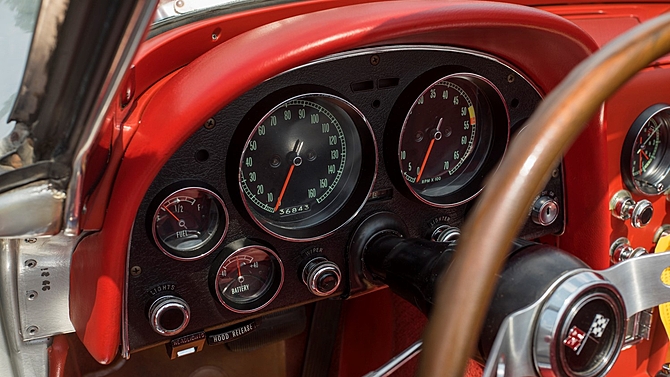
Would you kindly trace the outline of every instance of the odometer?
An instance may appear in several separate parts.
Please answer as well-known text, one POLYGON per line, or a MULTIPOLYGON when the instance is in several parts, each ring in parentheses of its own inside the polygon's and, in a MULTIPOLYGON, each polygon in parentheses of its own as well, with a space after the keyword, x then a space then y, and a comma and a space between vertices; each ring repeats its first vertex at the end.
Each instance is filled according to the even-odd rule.
POLYGON ((363 204, 372 184, 376 163, 376 154, 363 160, 362 153, 364 146, 374 145, 374 140, 366 120, 358 110, 341 98, 325 94, 308 94, 289 99, 279 104, 263 117, 247 140, 240 160, 239 171, 239 184, 243 200, 250 214, 256 223, 269 232, 281 238, 307 240, 321 237, 333 231, 348 221, 363 204))

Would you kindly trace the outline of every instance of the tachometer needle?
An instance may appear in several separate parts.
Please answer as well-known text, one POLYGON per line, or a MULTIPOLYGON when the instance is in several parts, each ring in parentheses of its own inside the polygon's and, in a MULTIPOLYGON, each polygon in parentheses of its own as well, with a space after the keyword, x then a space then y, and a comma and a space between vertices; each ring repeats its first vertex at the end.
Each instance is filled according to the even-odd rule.
POLYGON ((431 140, 426 153, 424 157, 423 161, 420 167, 419 173, 417 176, 416 180, 417 184, 419 182, 422 175, 428 159, 432 150, 434 143, 436 139, 435 135, 438 134, 444 118, 440 118, 440 119, 437 126, 436 131, 431 140))

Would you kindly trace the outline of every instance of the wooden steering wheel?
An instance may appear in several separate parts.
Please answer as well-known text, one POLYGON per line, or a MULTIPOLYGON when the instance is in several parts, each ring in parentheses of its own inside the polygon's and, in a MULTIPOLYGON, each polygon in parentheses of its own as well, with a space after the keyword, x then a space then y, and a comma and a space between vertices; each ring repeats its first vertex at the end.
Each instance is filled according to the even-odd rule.
POLYGON ((637 72, 670 51, 670 14, 665 14, 633 29, 613 41, 584 61, 549 95, 528 121, 525 129, 512 144, 498 171, 488 179, 487 187, 480 198, 476 207, 470 214, 464 227, 453 264, 441 278, 429 324, 425 331, 424 350, 418 376, 438 376, 461 377, 477 341, 476 335, 480 332, 497 279, 497 274, 503 265, 509 246, 525 220, 532 201, 545 184, 551 170, 603 102, 637 72))

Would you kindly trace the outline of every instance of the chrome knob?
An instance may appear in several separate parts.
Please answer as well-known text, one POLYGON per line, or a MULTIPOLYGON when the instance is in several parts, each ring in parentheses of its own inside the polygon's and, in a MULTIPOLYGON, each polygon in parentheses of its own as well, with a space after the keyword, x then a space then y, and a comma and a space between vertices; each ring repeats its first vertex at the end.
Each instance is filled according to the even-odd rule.
POLYGON ((670 364, 667 363, 663 365, 661 369, 655 376, 656 377, 670 377, 670 364))
POLYGON ((643 255, 648 254, 647 250, 643 247, 633 248, 630 244, 629 240, 625 237, 621 237, 614 241, 610 248, 611 261, 616 264, 632 258, 634 258, 643 255))
POLYGON ((457 241, 460 237, 461 234, 459 228, 446 225, 440 225, 435 228, 430 237, 432 241, 439 242, 448 242, 457 241))
POLYGON ((653 243, 656 244, 663 237, 670 235, 670 224, 662 224, 655 232, 653 238, 653 243))
POLYGON ((543 226, 548 226, 554 223, 558 217, 559 213, 559 206, 557 202, 552 198, 548 196, 540 196, 534 203, 532 207, 531 216, 532 221, 536 224, 543 226))
POLYGON ((651 221, 653 214, 653 208, 652 204, 649 200, 643 199, 634 206, 633 211, 631 217, 631 222, 632 226, 636 228, 640 228, 647 225, 651 221))
POLYGON ((153 302, 149 310, 149 316, 150 324, 154 331, 163 336, 170 336, 178 334, 185 329, 189 322, 190 318, 190 309, 188 305, 181 297, 170 295, 160 297, 153 302))
POLYGON ((630 219, 632 227, 639 228, 644 227, 651 221, 653 214, 653 207, 651 202, 645 199, 635 202, 629 192, 625 190, 621 190, 614 195, 610 201, 610 209, 613 216, 619 219, 624 220, 630 219))
POLYGON ((330 261, 324 257, 316 257, 308 262, 303 269, 302 278, 309 291, 315 295, 320 296, 327 296, 335 292, 339 286, 341 281, 341 273, 339 268, 335 263, 330 261))

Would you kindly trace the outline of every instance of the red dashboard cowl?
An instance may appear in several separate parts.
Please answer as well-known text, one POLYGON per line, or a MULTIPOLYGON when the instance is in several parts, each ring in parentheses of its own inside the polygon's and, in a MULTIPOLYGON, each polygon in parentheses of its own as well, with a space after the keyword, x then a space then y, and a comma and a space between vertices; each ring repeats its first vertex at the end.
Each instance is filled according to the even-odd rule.
MULTIPOLYGON (((489 53, 507 61, 528 75, 544 93, 548 92, 577 64, 598 47, 592 39, 571 22, 543 11, 521 6, 488 2, 398 1, 347 6, 294 17, 260 27, 223 42, 193 61, 167 81, 155 94, 142 113, 131 115, 140 120, 140 124, 123 157, 109 202, 102 230, 83 239, 77 247, 72 260, 70 302, 71 318, 78 335, 96 360, 102 363, 111 363, 119 350, 127 249, 132 225, 139 205, 147 189, 162 166, 177 148, 213 114, 235 98, 263 81, 288 69, 326 55, 363 46, 410 43, 427 43, 465 47, 489 53)), ((137 73, 152 69, 143 63, 150 56, 140 56, 135 63, 137 73)), ((199 30, 196 23, 183 32, 190 33, 199 30)), ((180 46, 174 46, 168 53, 180 54, 180 46)), ((212 28, 211 20, 202 26, 212 28)), ((211 38, 201 42, 211 44, 211 38)), ((179 34, 178 30, 172 33, 176 38, 179 34)))

